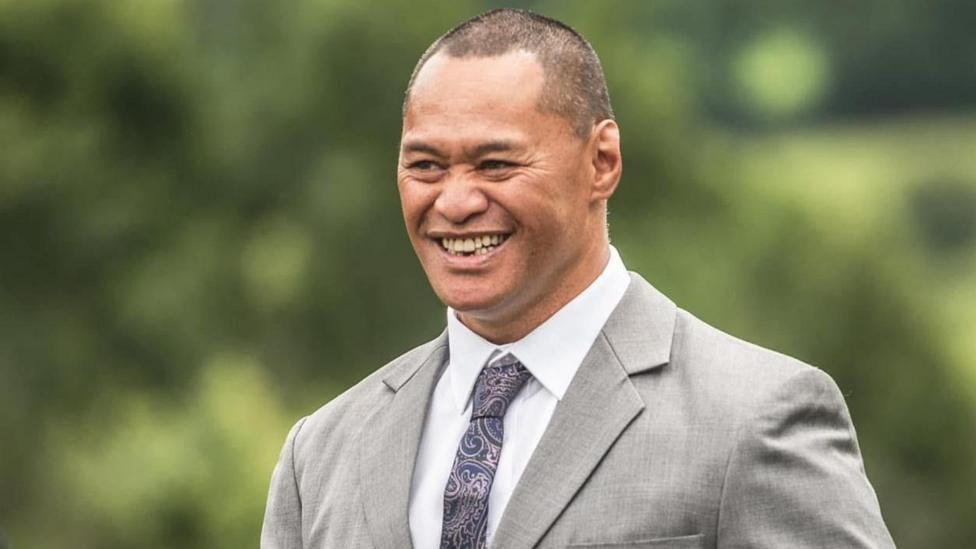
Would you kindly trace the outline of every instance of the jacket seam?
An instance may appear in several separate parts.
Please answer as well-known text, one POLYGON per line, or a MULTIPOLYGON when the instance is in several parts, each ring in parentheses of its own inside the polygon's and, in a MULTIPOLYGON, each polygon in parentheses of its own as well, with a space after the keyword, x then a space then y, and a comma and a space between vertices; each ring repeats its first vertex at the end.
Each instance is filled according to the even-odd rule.
POLYGON ((290 456, 293 481, 300 512, 303 508, 302 498, 297 477, 295 446, 296 446, 298 437, 304 425, 308 418, 307 416, 301 418, 297 424, 297 428, 293 437, 290 450, 290 456))
MULTIPOLYGON (((735 429, 734 442, 730 450, 726 463, 719 499, 715 530, 716 547, 718 546, 719 532, 721 525, 722 513, 725 504, 726 490, 731 466, 742 442, 745 437, 743 433, 760 418, 765 408, 765 404, 779 394, 781 389, 790 385, 795 379, 808 373, 808 369, 802 369, 787 378, 777 389, 770 392, 766 397, 755 402, 747 414, 743 414, 742 423, 735 429)), ((824 390, 823 383, 818 383, 818 398, 814 401, 818 401, 824 390)), ((813 412, 812 408, 806 408, 804 418, 813 412)), ((813 371, 822 372, 818 369, 812 367, 813 371)))

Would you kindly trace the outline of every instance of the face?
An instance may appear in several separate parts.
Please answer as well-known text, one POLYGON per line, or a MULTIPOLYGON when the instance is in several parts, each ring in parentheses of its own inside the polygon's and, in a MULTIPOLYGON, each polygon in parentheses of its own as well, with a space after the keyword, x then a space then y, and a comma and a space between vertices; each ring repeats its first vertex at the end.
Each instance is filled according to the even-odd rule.
POLYGON ((434 290, 442 301, 457 310, 463 323, 492 340, 506 339, 506 326, 540 323, 590 283, 602 268, 606 257, 605 196, 594 190, 598 170, 593 160, 598 145, 575 134, 567 119, 538 109, 544 78, 543 70, 533 54, 520 51, 494 57, 452 58, 442 53, 431 57, 416 78, 405 115, 398 168, 398 186, 408 235, 434 290))

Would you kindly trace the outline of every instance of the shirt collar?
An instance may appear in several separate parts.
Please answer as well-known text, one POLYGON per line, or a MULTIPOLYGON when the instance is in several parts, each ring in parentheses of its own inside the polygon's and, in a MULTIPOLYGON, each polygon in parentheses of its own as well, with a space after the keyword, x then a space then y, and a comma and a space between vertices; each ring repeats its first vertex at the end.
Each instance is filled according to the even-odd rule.
POLYGON ((493 344, 472 331, 457 319, 455 311, 448 306, 447 323, 450 358, 445 375, 449 376, 450 388, 459 412, 464 412, 478 375, 487 360, 496 349, 512 353, 526 367, 545 389, 558 399, 562 399, 577 370, 615 307, 623 296, 630 282, 630 278, 616 248, 610 245, 609 262, 595 281, 548 319, 519 341, 503 345, 493 344))

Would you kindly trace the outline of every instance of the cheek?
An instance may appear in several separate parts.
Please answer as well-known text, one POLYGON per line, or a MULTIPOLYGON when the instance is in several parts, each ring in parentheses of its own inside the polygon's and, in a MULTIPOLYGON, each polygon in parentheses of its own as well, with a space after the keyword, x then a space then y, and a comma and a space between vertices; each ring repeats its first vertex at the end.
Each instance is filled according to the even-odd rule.
POLYGON ((435 186, 414 181, 407 180, 398 182, 399 193, 403 215, 408 227, 411 232, 418 229, 426 214, 429 211, 437 197, 437 192, 435 186))

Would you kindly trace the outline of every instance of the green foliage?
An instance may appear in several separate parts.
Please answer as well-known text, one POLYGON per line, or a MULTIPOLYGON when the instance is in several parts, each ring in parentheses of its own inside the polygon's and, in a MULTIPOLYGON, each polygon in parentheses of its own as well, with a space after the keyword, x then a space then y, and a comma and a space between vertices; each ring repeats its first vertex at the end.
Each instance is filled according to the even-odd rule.
POLYGON ((40 488, 43 508, 62 510, 57 527, 37 528, 39 543, 54 547, 75 546, 79 533, 99 546, 137 547, 146 545, 147 540, 164 547, 250 547, 259 536, 264 497, 267 490, 267 476, 276 461, 275 449, 290 425, 264 373, 254 358, 229 352, 207 360, 189 393, 169 398, 131 392, 103 406, 97 405, 84 417, 62 417, 52 423, 45 446, 61 450, 52 454, 40 488))
MULTIPOLYGON (((405 239, 393 178, 403 88, 416 60, 434 36, 486 6, 473 3, 358 3, 334 1, 0 0, 0 455, 0 531, 14 547, 239 547, 256 545, 268 479, 288 426, 383 363, 442 330, 443 315, 405 239)), ((894 537, 901 547, 963 546, 976 535, 970 516, 976 473, 976 275, 976 120, 964 110, 976 104, 970 8, 950 3, 915 0, 897 3, 858 2, 851 17, 837 17, 834 6, 812 3, 526 2, 575 26, 593 42, 604 64, 623 137, 626 171, 611 208, 612 235, 626 262, 686 308, 722 329, 817 364, 834 376, 847 396, 868 469, 894 537)))

